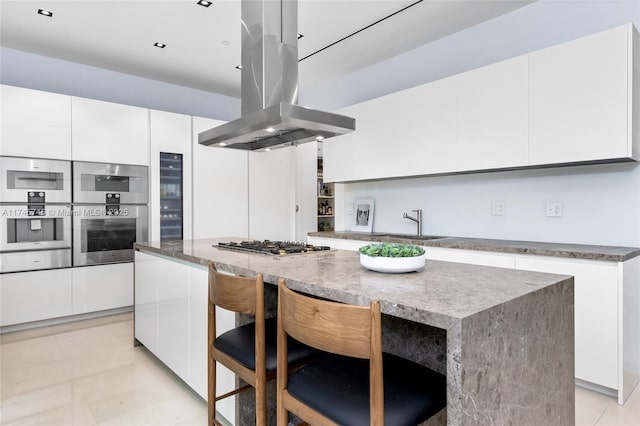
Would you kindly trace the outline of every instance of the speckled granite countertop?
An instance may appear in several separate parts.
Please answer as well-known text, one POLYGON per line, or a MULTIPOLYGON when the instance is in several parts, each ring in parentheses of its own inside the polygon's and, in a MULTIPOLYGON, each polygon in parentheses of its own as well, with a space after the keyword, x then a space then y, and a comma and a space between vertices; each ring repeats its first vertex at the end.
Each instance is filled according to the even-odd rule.
POLYGON ((135 249, 205 266, 214 261, 218 270, 251 276, 263 272, 266 282, 275 283, 283 276, 292 288, 329 299, 347 303, 365 304, 370 300, 381 300, 383 313, 446 329, 456 324, 462 319, 538 290, 568 280, 568 276, 428 260, 425 268, 417 272, 401 274, 384 274, 367 270, 360 266, 358 253, 352 251, 336 250, 286 256, 276 256, 240 252, 216 248, 218 241, 240 240, 236 238, 224 238, 165 242, 135 243, 135 249))
MULTIPOLYGON (((427 260, 426 266, 419 271, 402 274, 386 274, 369 271, 360 266, 358 252, 343 250, 334 250, 282 256, 247 253, 216 248, 218 242, 239 239, 225 238, 135 244, 135 250, 174 261, 188 262, 200 268, 213 261, 219 270, 250 276, 262 272, 266 283, 276 283, 279 278, 286 278, 288 286, 301 292, 340 302, 365 305, 371 300, 381 301, 384 350, 422 364, 447 376, 446 423, 453 426, 504 424, 506 419, 519 426, 548 424, 567 426, 575 424, 574 367, 574 277, 502 268, 427 260)), ((254 425, 253 399, 245 397, 240 404, 237 425, 254 425)), ((265 287, 265 300, 275 301, 274 286, 265 287)))
POLYGON ((507 253, 546 256, 607 261, 625 261, 640 255, 640 248, 626 247, 571 244, 536 242, 455 237, 426 237, 422 239, 390 233, 367 233, 344 231, 334 232, 314 232, 307 234, 314 237, 344 239, 380 242, 394 242, 432 247, 473 250, 507 253))

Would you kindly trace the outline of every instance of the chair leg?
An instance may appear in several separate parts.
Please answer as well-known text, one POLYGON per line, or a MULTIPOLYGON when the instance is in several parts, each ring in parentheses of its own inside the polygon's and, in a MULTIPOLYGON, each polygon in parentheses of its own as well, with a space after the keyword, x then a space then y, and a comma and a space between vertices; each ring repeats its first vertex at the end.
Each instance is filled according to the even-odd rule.
POLYGON ((266 426, 267 424, 266 383, 264 380, 258 380, 256 384, 255 392, 256 400, 255 404, 256 412, 256 426, 266 426))
POLYGON ((289 415, 287 410, 285 409, 283 404, 281 400, 281 396, 279 395, 278 394, 277 403, 277 426, 288 426, 288 419, 289 415))
POLYGON ((216 361, 210 357, 208 359, 208 371, 209 369, 208 378, 208 422, 209 426, 213 426, 217 424, 215 417, 216 409, 216 361))

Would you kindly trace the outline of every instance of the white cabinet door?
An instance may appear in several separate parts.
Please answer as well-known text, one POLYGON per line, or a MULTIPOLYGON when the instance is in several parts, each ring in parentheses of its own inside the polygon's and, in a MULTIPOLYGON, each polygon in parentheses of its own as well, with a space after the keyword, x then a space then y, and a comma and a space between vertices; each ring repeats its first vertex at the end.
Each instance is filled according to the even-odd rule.
POLYGON ((198 133, 224 123, 220 121, 197 117, 193 118, 193 238, 214 238, 235 237, 246 238, 248 233, 248 155, 247 151, 225 148, 210 147, 197 144, 198 133))
POLYGON ((514 269, 515 265, 514 255, 510 254, 494 253, 470 250, 433 247, 424 247, 425 251, 425 255, 427 259, 452 262, 506 268, 514 269))
POLYGON ((454 170, 476 170, 523 166, 527 166, 528 156, 528 56, 526 55, 470 71, 453 77, 457 83, 457 143, 459 152, 456 166, 452 165, 454 170))
POLYGON ((578 379, 614 389, 618 389, 618 364, 619 344, 618 321, 618 264, 614 262, 599 262, 579 260, 556 259, 532 256, 516 256, 516 269, 562 274, 574 276, 575 306, 575 375, 578 379))
POLYGON ((188 381, 193 389, 205 400, 208 398, 208 365, 207 358, 208 350, 207 346, 208 338, 208 271, 203 267, 190 267, 188 273, 188 315, 186 327, 189 336, 188 343, 188 381))
POLYGON ((149 165, 149 110, 137 107, 83 98, 72 97, 72 159, 78 161, 85 161, 106 162, 141 165, 149 165))
POLYGON ((287 147, 268 152, 249 152, 249 238, 261 240, 294 240, 295 234, 295 148, 287 147))
POLYGON ((0 85, 0 92, 0 130, 0 155, 71 160, 71 97, 69 96, 4 85, 0 85))
POLYGON ((631 101, 629 79, 629 45, 632 29, 630 25, 617 28, 549 48, 530 54, 530 164, 534 165, 631 157, 631 136, 628 130, 628 110, 631 101))
POLYGON ((157 343, 158 335, 157 306, 158 295, 157 290, 159 277, 158 273, 160 258, 136 251, 135 258, 135 324, 134 336, 138 340, 153 353, 157 353, 158 349, 157 343))
POLYGON ((133 282, 134 276, 133 263, 119 263, 114 264, 89 266, 72 268, 73 284, 73 313, 77 314, 133 306, 133 282))
POLYGON ((54 270, 26 272, 0 275, 0 326, 5 326, 72 315, 72 282, 71 269, 56 269, 54 270))
POLYGON ((184 115, 160 111, 150 110, 150 134, 151 156, 150 179, 150 217, 151 241, 160 241, 160 216, 161 212, 160 197, 160 152, 182 154, 183 213, 183 239, 187 240, 192 239, 192 215, 191 208, 192 204, 191 133, 191 117, 184 115))
POLYGON ((456 143, 456 110, 455 81, 451 79, 444 79, 368 101, 342 109, 339 113, 356 118, 356 131, 345 135, 332 138, 323 142, 324 170, 324 180, 330 182, 417 175, 449 171, 456 167, 459 153, 456 143))
POLYGON ((189 315, 188 311, 189 305, 189 267, 175 262, 161 260, 158 264, 158 300, 157 304, 158 320, 158 348, 155 354, 184 381, 188 383, 188 354, 189 332, 187 328, 189 315))

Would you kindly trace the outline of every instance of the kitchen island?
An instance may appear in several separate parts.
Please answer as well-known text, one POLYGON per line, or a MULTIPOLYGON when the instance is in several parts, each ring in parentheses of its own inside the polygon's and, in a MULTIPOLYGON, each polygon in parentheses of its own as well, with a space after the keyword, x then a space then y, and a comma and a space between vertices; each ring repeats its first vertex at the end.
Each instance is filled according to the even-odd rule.
MULTIPOLYGON (((421 363, 447 376, 447 425, 513 424, 522 425, 574 425, 574 290, 572 277, 490 267, 434 261, 429 261, 422 271, 404 274, 383 274, 366 270, 360 266, 357 253, 339 250, 284 256, 271 256, 218 249, 217 242, 237 239, 218 239, 135 244, 136 252, 164 261, 203 268, 212 260, 219 270, 247 276, 263 273, 266 283, 276 284, 279 278, 285 278, 292 289, 336 301, 364 305, 371 300, 380 300, 383 317, 383 346, 385 350, 421 363)), ((136 321, 148 316, 141 312, 149 305, 138 297, 143 281, 138 276, 138 258, 136 258, 136 321)), ((243 403, 236 416, 236 424, 249 424, 246 414, 247 407, 243 403)), ((267 287, 271 313, 275 306, 275 285, 267 287)), ((203 309, 199 302, 191 304, 198 310, 203 309)))

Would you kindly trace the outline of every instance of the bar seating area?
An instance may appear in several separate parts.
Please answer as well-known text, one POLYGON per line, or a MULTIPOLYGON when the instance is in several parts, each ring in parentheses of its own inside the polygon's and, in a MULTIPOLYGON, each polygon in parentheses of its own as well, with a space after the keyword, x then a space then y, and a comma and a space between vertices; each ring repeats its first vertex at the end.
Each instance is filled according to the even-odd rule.
POLYGON ((250 388, 255 388, 255 425, 274 424, 274 419, 267 419, 267 381, 277 378, 277 426, 288 426, 291 412, 302 425, 380 426, 385 425, 409 426, 423 423, 446 407, 446 377, 411 361, 382 352, 382 340, 380 302, 372 301, 369 307, 327 301, 303 295, 290 290, 282 278, 278 283, 278 317, 265 319, 264 284, 262 273, 250 278, 218 272, 212 261, 209 265, 208 376, 209 425, 223 426, 215 417, 216 402, 250 388), (252 316, 256 321, 237 327, 216 337, 216 307, 252 316), (216 395, 216 361, 226 366, 247 384, 223 395, 216 395))

